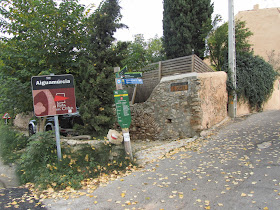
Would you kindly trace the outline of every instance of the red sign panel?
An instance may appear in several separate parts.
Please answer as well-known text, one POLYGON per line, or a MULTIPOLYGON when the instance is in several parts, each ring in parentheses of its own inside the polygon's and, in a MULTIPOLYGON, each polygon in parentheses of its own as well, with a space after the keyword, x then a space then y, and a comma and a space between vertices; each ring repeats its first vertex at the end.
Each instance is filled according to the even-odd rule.
POLYGON ((31 81, 32 85, 33 102, 34 108, 34 112, 37 117, 49 116, 60 115, 71 113, 76 113, 76 104, 74 84, 74 79, 72 75, 53 75, 51 76, 40 76, 32 77, 31 81))

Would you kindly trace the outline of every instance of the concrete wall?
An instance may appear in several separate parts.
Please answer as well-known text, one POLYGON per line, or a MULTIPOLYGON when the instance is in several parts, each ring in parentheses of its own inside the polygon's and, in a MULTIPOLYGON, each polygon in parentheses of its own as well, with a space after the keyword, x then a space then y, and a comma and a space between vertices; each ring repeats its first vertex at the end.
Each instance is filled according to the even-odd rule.
MULTIPOLYGON (((280 81, 278 78, 274 83, 274 88, 273 92, 267 102, 264 103, 263 107, 263 111, 274 110, 280 110, 280 81)), ((251 110, 249 105, 248 102, 241 99, 241 100, 238 101, 237 110, 237 116, 247 115, 248 114, 254 112, 254 110, 251 110)))
POLYGON ((274 83, 274 90, 268 101, 264 104, 263 109, 264 111, 271 110, 279 110, 280 108, 280 89, 279 84, 280 80, 277 79, 274 83))
POLYGON ((274 49, 277 56, 280 52, 280 8, 275 8, 259 9, 258 5, 256 5, 253 10, 239 12, 235 17, 235 19, 239 19, 246 22, 246 28, 247 26, 254 35, 249 38, 249 43, 253 45, 252 47, 256 55, 263 57, 268 62, 268 54, 274 49))
POLYGON ((223 72, 214 72, 212 73, 206 73, 198 74, 198 78, 200 82, 199 97, 200 95, 202 112, 203 115, 201 125, 203 129, 207 129, 220 122, 227 117, 227 106, 228 96, 226 88, 227 73, 223 72))

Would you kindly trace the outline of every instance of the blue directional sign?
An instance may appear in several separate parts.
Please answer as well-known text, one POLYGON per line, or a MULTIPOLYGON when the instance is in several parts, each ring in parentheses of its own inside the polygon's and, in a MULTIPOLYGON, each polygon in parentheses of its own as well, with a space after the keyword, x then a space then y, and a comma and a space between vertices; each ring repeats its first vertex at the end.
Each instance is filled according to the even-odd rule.
POLYGON ((138 78, 132 78, 128 79, 123 79, 124 84, 128 85, 129 84, 143 84, 143 80, 138 78))

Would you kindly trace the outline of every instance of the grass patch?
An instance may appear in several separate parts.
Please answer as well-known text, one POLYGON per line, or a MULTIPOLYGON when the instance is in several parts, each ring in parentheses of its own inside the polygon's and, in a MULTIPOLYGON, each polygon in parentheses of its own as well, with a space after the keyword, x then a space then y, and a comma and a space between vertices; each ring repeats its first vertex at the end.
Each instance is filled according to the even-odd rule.
POLYGON ((13 163, 20 158, 21 155, 24 150, 29 142, 30 141, 28 137, 19 132, 14 130, 11 126, 2 124, 0 124, 0 153, 4 164, 13 163))

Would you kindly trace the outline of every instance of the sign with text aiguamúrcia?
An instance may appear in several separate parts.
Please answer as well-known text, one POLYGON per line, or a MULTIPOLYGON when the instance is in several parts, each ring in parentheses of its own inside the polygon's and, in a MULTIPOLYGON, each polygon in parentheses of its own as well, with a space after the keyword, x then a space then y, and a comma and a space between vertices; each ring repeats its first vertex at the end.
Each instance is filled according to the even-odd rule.
POLYGON ((31 78, 32 90, 33 98, 34 112, 37 117, 49 116, 60 115, 71 113, 76 113, 76 104, 74 83, 74 79, 72 75, 68 74, 66 75, 61 75, 39 76, 35 76, 31 78))
POLYGON ((114 92, 114 96, 116 107, 117 116, 119 125, 122 127, 120 128, 129 128, 131 123, 131 115, 129 103, 129 99, 127 90, 115 90, 114 92))

